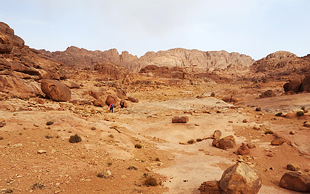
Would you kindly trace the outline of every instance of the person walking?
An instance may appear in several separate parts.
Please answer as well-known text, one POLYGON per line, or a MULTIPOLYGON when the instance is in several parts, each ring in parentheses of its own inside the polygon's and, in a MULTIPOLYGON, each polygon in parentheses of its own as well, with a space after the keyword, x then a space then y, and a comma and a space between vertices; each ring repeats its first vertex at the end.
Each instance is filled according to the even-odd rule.
POLYGON ((109 108, 110 106, 110 110, 113 114, 113 109, 114 107, 113 102, 111 102, 109 108))
POLYGON ((121 108, 124 108, 124 101, 122 99, 120 103, 121 108))

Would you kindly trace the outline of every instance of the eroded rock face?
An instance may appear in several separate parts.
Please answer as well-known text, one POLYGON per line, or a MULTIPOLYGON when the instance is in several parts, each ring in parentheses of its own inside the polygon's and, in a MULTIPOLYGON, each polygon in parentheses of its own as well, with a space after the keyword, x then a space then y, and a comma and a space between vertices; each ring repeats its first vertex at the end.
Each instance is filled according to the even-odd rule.
POLYGON ((70 101, 71 97, 71 92, 69 88, 64 84, 56 80, 44 79, 42 80, 41 81, 41 88, 43 93, 48 97, 55 101, 61 101, 65 102, 66 101, 70 101))
POLYGON ((25 80, 13 76, 5 75, 0 75, 0 92, 9 93, 7 94, 15 95, 21 97, 33 97, 41 94, 41 92, 39 88, 34 84, 25 80))
POLYGON ((297 78, 291 78, 288 83, 284 84, 283 89, 284 87, 284 91, 287 93, 292 92, 292 93, 296 93, 300 92, 300 88, 302 81, 301 79, 296 77, 297 78))
POLYGON ((229 194, 257 194, 259 191, 262 185, 262 180, 260 175, 256 170, 252 168, 248 165, 244 163, 238 163, 233 166, 232 166, 225 170, 220 181, 219 182, 219 186, 222 192, 222 193, 229 194))
POLYGON ((13 49, 14 46, 19 47, 23 47, 24 45, 24 40, 14 34, 14 30, 11 28, 6 24, 2 22, 0 22, 0 54, 2 54, 11 53, 13 49))
POLYGON ((310 177, 307 175, 302 175, 296 172, 286 172, 282 177, 280 181, 280 186, 289 190, 297 191, 302 192, 310 192, 310 177))

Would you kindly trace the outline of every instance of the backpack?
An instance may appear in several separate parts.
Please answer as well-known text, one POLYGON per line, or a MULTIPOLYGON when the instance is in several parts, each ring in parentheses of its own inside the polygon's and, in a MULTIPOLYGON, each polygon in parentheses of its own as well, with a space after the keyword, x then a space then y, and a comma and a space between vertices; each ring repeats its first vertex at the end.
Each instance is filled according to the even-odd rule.
POLYGON ((112 104, 109 106, 112 108, 115 106, 112 104))

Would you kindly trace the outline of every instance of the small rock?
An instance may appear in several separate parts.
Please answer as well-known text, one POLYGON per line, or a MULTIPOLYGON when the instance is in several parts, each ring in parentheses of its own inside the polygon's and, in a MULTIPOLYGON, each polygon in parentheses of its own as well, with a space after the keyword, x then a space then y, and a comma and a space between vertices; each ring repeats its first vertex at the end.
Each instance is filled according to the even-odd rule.
POLYGON ((303 125, 305 127, 310 127, 310 121, 305 121, 303 125))
POLYGON ((290 131, 289 134, 291 135, 293 135, 297 132, 293 131, 290 131))
POLYGON ((219 188, 218 181, 206 181, 208 182, 203 182, 198 189, 199 190, 201 194, 220 194, 220 190, 219 188))
POLYGON ((287 170, 295 171, 299 170, 299 166, 295 164, 288 164, 287 166, 287 170))
POLYGON ((243 123, 248 123, 248 121, 249 120, 245 119, 244 118, 243 123))
POLYGON ((38 150, 37 153, 39 154, 43 154, 48 152, 45 150, 38 150))
POLYGON ((145 169, 146 171, 151 172, 151 171, 147 166, 145 169))
POLYGON ((276 137, 271 143, 271 145, 275 145, 276 146, 281 145, 286 141, 284 139, 280 137, 276 137))
POLYGON ((242 144, 238 149, 236 153, 238 155, 249 155, 250 153, 250 149, 245 145, 247 144, 243 143, 242 144))
POLYGON ((217 139, 221 137, 222 134, 220 130, 215 130, 213 134, 213 139, 217 139))
POLYGON ((251 142, 247 144, 247 147, 250 149, 256 148, 256 145, 253 143, 251 142))
POLYGON ((112 174, 110 170, 107 170, 106 174, 107 176, 111 176, 111 174, 112 174))

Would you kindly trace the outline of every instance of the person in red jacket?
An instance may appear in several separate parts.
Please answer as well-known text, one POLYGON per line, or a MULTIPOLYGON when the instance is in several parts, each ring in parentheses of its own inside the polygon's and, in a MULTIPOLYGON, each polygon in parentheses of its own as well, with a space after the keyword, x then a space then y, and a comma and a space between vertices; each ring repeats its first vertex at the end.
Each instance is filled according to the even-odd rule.
POLYGON ((109 107, 111 112, 113 113, 113 109, 114 107, 113 102, 111 102, 109 107))

